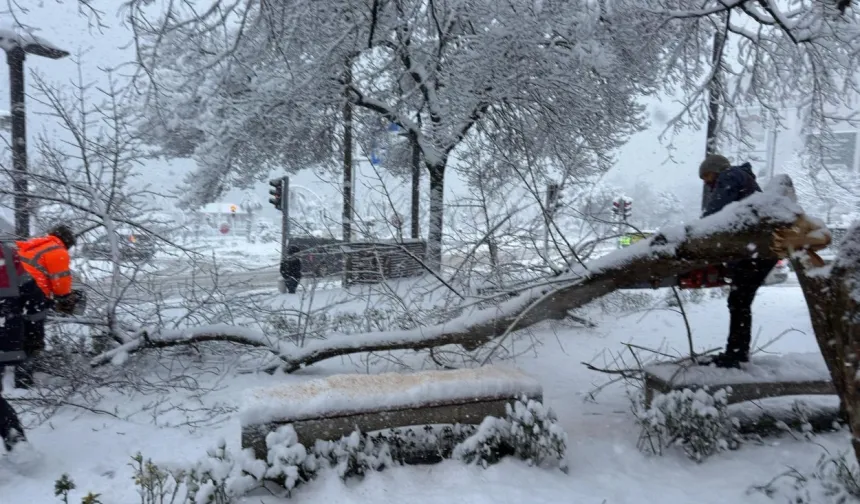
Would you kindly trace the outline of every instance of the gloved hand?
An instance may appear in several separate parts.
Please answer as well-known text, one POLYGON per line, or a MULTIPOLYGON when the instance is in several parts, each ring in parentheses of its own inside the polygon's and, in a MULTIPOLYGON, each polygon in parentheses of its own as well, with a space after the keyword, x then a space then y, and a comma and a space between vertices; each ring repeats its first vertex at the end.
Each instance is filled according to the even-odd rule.
POLYGON ((73 314, 77 300, 76 296, 70 294, 70 295, 56 297, 54 300, 54 310, 59 313, 69 315, 73 314))

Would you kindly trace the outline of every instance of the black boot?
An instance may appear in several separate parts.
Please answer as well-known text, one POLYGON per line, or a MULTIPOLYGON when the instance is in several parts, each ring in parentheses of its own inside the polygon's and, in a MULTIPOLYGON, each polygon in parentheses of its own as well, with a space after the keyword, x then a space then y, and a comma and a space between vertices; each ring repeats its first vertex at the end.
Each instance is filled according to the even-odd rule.
POLYGON ((12 451, 16 445, 20 442, 26 441, 26 438, 23 432, 13 428, 9 430, 8 434, 3 439, 5 448, 7 453, 12 451))
POLYGON ((712 365, 719 368, 727 368, 740 369, 740 364, 749 362, 749 358, 746 353, 736 352, 725 352, 710 356, 700 357, 696 359, 698 365, 706 366, 710 366, 712 365))

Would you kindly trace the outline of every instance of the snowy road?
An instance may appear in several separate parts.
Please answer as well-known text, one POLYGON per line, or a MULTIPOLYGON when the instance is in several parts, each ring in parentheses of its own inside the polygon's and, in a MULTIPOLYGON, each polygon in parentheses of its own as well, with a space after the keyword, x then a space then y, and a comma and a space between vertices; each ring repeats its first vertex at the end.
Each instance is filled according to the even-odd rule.
MULTIPOLYGON (((231 292, 241 292, 269 287, 276 293, 279 276, 278 267, 272 267, 251 270, 216 272, 201 271, 191 274, 182 271, 168 270, 143 277, 141 281, 130 283, 130 279, 124 278, 119 282, 123 289, 127 289, 125 298, 143 302, 152 299, 155 292, 164 297, 178 296, 182 293, 197 290, 209 291, 217 288, 231 292)), ((89 288, 96 291, 107 292, 110 287, 110 278, 103 278, 89 284, 89 288)))

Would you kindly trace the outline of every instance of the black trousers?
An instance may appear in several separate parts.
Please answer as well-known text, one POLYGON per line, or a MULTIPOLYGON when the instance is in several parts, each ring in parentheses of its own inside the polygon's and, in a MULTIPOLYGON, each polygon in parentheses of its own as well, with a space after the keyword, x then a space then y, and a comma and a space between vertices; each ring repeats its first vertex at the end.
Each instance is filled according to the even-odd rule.
POLYGON ((9 403, 0 394, 0 436, 3 440, 6 450, 10 451, 15 443, 25 439, 24 430, 16 413, 9 403))
POLYGON ((299 279, 291 276, 288 276, 284 278, 286 288, 288 292, 292 294, 296 293, 297 288, 299 284, 299 279))
POLYGON ((751 308, 757 291, 776 264, 777 260, 752 259, 733 264, 730 270, 731 288, 728 300, 728 305, 730 316, 729 334, 726 349, 728 355, 747 359, 749 355, 752 336, 752 313, 751 308))
POLYGON ((40 355, 45 348, 45 320, 38 321, 24 321, 24 328, 25 335, 24 342, 24 348, 27 358, 25 362, 17 366, 15 374, 16 378, 16 387, 25 388, 33 384, 33 374, 39 367, 39 359, 40 355))

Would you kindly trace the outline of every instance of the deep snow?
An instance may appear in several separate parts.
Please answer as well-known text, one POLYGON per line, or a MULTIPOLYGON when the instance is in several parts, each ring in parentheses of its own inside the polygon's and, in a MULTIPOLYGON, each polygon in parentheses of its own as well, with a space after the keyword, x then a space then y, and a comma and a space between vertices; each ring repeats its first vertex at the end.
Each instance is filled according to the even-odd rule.
MULTIPOLYGON (((507 461, 485 470, 450 461, 435 466, 397 468, 345 484, 330 473, 293 493, 295 502, 451 503, 562 502, 619 504, 624 503, 774 503, 761 493, 747 493, 751 485, 764 483, 790 466, 809 469, 822 452, 822 446, 788 437, 770 439, 763 445, 745 444, 739 451, 722 453, 698 465, 676 452, 658 458, 641 455, 636 448, 637 433, 624 386, 607 387, 592 401, 588 399, 595 386, 604 383, 608 377, 585 369, 582 360, 601 365, 624 341, 684 354, 686 339, 680 315, 667 310, 607 315, 590 306, 589 314, 599 327, 588 330, 565 323, 545 323, 534 330, 543 346, 520 358, 513 364, 542 382, 546 404, 554 409, 569 437, 569 474, 527 467, 517 461, 507 461)), ((359 363, 356 357, 329 360, 289 376, 229 373, 224 379, 211 375, 199 378, 220 388, 199 399, 208 405, 221 405, 224 415, 200 420, 209 426, 196 429, 174 425, 187 421, 177 410, 160 416, 154 426, 150 396, 108 395, 99 406, 127 420, 70 408, 28 432, 33 444, 45 457, 37 469, 23 475, 0 470, 0 500, 4 503, 56 503, 52 483, 65 471, 78 483, 71 502, 78 502, 87 490, 101 493, 104 504, 139 502, 131 481, 130 457, 138 451, 158 462, 194 461, 223 437, 231 448, 238 448, 240 427, 236 411, 251 388, 287 382, 297 382, 344 372, 388 372, 397 368, 383 359, 359 363)), ((802 294, 796 286, 763 287, 755 303, 754 335, 759 330, 761 343, 790 329, 797 329, 767 347, 767 353, 814 352, 816 348, 802 294)), ((687 306, 699 350, 723 345, 728 316, 723 297, 687 306)), ((847 433, 820 435, 815 441, 835 453, 850 448, 847 433)), ((177 393, 170 401, 195 409, 199 404, 177 393)), ((247 497, 246 502, 273 503, 281 501, 262 495, 247 497)), ((285 305, 298 300, 282 296, 285 305)))

